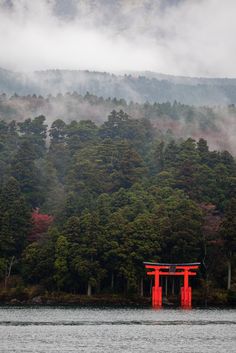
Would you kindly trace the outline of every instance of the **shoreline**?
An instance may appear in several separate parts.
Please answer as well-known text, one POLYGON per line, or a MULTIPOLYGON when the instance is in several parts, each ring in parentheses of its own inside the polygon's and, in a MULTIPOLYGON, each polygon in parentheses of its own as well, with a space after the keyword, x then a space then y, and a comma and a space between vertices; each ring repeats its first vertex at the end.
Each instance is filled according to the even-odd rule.
MULTIPOLYGON (((152 308, 151 299, 150 297, 127 297, 115 295, 93 296, 89 297, 85 295, 77 295, 65 293, 51 293, 44 295, 38 295, 28 299, 13 297, 15 298, 5 298, 4 300, 0 300, 0 307, 6 306, 9 307, 81 307, 100 308, 104 307, 121 308, 125 307, 140 308, 152 308)), ((206 301, 193 299, 192 309, 208 309, 212 308, 225 309, 236 308, 236 304, 231 302, 224 302, 217 300, 210 300, 206 301)), ((176 300, 174 301, 163 300, 163 309, 176 309, 180 308, 180 302, 176 300)))

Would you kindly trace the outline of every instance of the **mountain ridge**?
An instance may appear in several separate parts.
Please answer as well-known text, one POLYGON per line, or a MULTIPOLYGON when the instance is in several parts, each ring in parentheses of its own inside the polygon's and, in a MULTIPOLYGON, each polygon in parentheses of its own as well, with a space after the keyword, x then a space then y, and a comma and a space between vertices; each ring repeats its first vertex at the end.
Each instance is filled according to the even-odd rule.
POLYGON ((15 93, 20 95, 35 94, 45 96, 51 94, 55 95, 59 93, 76 92, 83 95, 87 92, 99 96, 106 98, 114 98, 143 103, 147 101, 151 103, 157 102, 160 103, 177 101, 184 104, 200 106, 203 105, 228 105, 236 103, 236 78, 203 78, 178 76, 162 74, 148 71, 142 72, 130 72, 119 74, 106 72, 83 70, 49 70, 35 71, 31 73, 16 72, 0 68, 0 93, 5 93, 11 95, 15 93))

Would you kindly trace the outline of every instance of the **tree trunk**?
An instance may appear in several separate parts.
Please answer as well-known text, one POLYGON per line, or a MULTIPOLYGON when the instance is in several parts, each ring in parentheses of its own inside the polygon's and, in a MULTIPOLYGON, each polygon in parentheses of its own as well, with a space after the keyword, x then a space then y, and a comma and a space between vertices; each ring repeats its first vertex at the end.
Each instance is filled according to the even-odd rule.
POLYGON ((172 294, 174 297, 175 293, 175 277, 172 277, 172 294))
POLYGON ((113 292, 114 289, 114 272, 112 272, 111 277, 111 288, 113 292))
POLYGON ((203 235, 204 239, 204 256, 202 260, 202 263, 205 269, 205 276, 204 293, 204 304, 206 308, 208 304, 209 286, 209 276, 208 269, 207 265, 205 261, 207 257, 207 246, 206 237, 207 236, 203 235))
POLYGON ((96 293, 98 293, 98 295, 101 291, 101 282, 99 279, 97 283, 96 293))
POLYGON ((126 289, 125 293, 126 295, 129 291, 130 285, 128 278, 126 281, 126 289))
POLYGON ((227 289, 230 290, 231 288, 231 262, 229 258, 228 263, 228 274, 227 285, 227 289))
POLYGON ((92 288, 90 283, 88 281, 87 294, 89 296, 91 296, 92 292, 92 288))
POLYGON ((143 281, 143 277, 141 277, 140 282, 140 295, 142 298, 144 294, 143 281))
POLYGON ((12 267, 15 261, 15 257, 13 256, 10 261, 9 265, 6 265, 6 269, 5 280, 4 286, 6 290, 7 287, 9 277, 10 278, 12 267))
POLYGON ((152 290, 153 284, 153 280, 151 277, 150 284, 150 296, 152 296, 152 290))

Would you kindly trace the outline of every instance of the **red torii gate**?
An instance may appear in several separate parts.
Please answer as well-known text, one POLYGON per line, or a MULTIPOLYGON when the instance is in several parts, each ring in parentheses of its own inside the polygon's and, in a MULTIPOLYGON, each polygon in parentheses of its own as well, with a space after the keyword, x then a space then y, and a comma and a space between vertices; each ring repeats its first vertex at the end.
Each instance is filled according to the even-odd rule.
POLYGON ((200 263, 190 263, 176 264, 160 263, 156 263, 144 262, 146 269, 150 270, 146 274, 155 276, 155 280, 154 285, 152 288, 152 304, 153 308, 157 308, 157 309, 162 307, 162 288, 160 285, 160 276, 184 276, 184 285, 181 289, 181 307, 188 309, 192 307, 192 289, 189 285, 189 276, 195 276, 196 272, 199 267, 200 263))

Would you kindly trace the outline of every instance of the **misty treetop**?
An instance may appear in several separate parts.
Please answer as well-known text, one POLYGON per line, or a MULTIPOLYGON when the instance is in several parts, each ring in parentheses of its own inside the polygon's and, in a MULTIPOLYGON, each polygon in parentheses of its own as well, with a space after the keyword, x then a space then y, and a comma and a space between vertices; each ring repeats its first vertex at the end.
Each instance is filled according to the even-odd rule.
POLYGON ((47 124, 50 125, 54 120, 61 119, 67 123, 72 121, 91 120, 99 125, 105 122, 107 117, 112 110, 123 110, 132 117, 138 119, 148 119, 156 128, 169 134, 172 139, 181 138, 186 138, 193 135, 196 140, 202 137, 206 139, 211 147, 217 149, 226 149, 236 154, 236 147, 234 137, 236 133, 234 122, 236 118, 236 110, 234 105, 228 105, 219 106, 217 100, 217 106, 195 106, 187 105, 175 100, 171 102, 167 100, 163 102, 157 99, 157 102, 151 103, 147 101, 144 103, 135 103, 135 99, 130 101, 122 99, 100 97, 85 91, 83 95, 76 92, 63 94, 57 94, 54 96, 50 94, 46 97, 34 95, 20 96, 16 94, 9 96, 5 94, 0 94, 0 119, 8 122, 14 120, 18 122, 22 122, 27 118, 34 116, 45 115, 47 118, 47 124))
POLYGON ((0 93, 4 92, 10 95, 16 94, 21 95, 29 95, 33 93, 43 96, 50 95, 65 94, 68 92, 77 92, 81 95, 86 95, 86 92, 99 97, 110 98, 119 100, 134 101, 143 104, 147 101, 151 103, 159 102, 160 103, 171 102, 172 104, 177 101, 187 105, 202 106, 212 106, 230 104, 236 104, 236 82, 235 78, 199 78, 174 76, 155 73, 156 72, 135 72, 117 75, 107 72, 103 72, 76 70, 51 70, 37 71, 29 73, 23 73, 6 70, 0 67, 0 93))
POLYGON ((0 121, 0 278, 5 287, 10 286, 10 278, 14 277, 26 286, 39 284, 48 291, 55 290, 90 294, 99 292, 132 293, 138 292, 144 276, 143 261, 168 261, 177 262, 200 261, 204 264, 200 277, 202 285, 208 281, 214 289, 235 286, 235 241, 236 163, 230 152, 210 150, 205 139, 175 139, 168 133, 163 133, 147 119, 132 119, 123 111, 113 110, 104 123, 96 124, 90 120, 67 122, 59 118, 47 127, 45 116, 40 116, 19 122, 0 121), (218 267, 217 275, 213 272, 216 263, 218 267))

